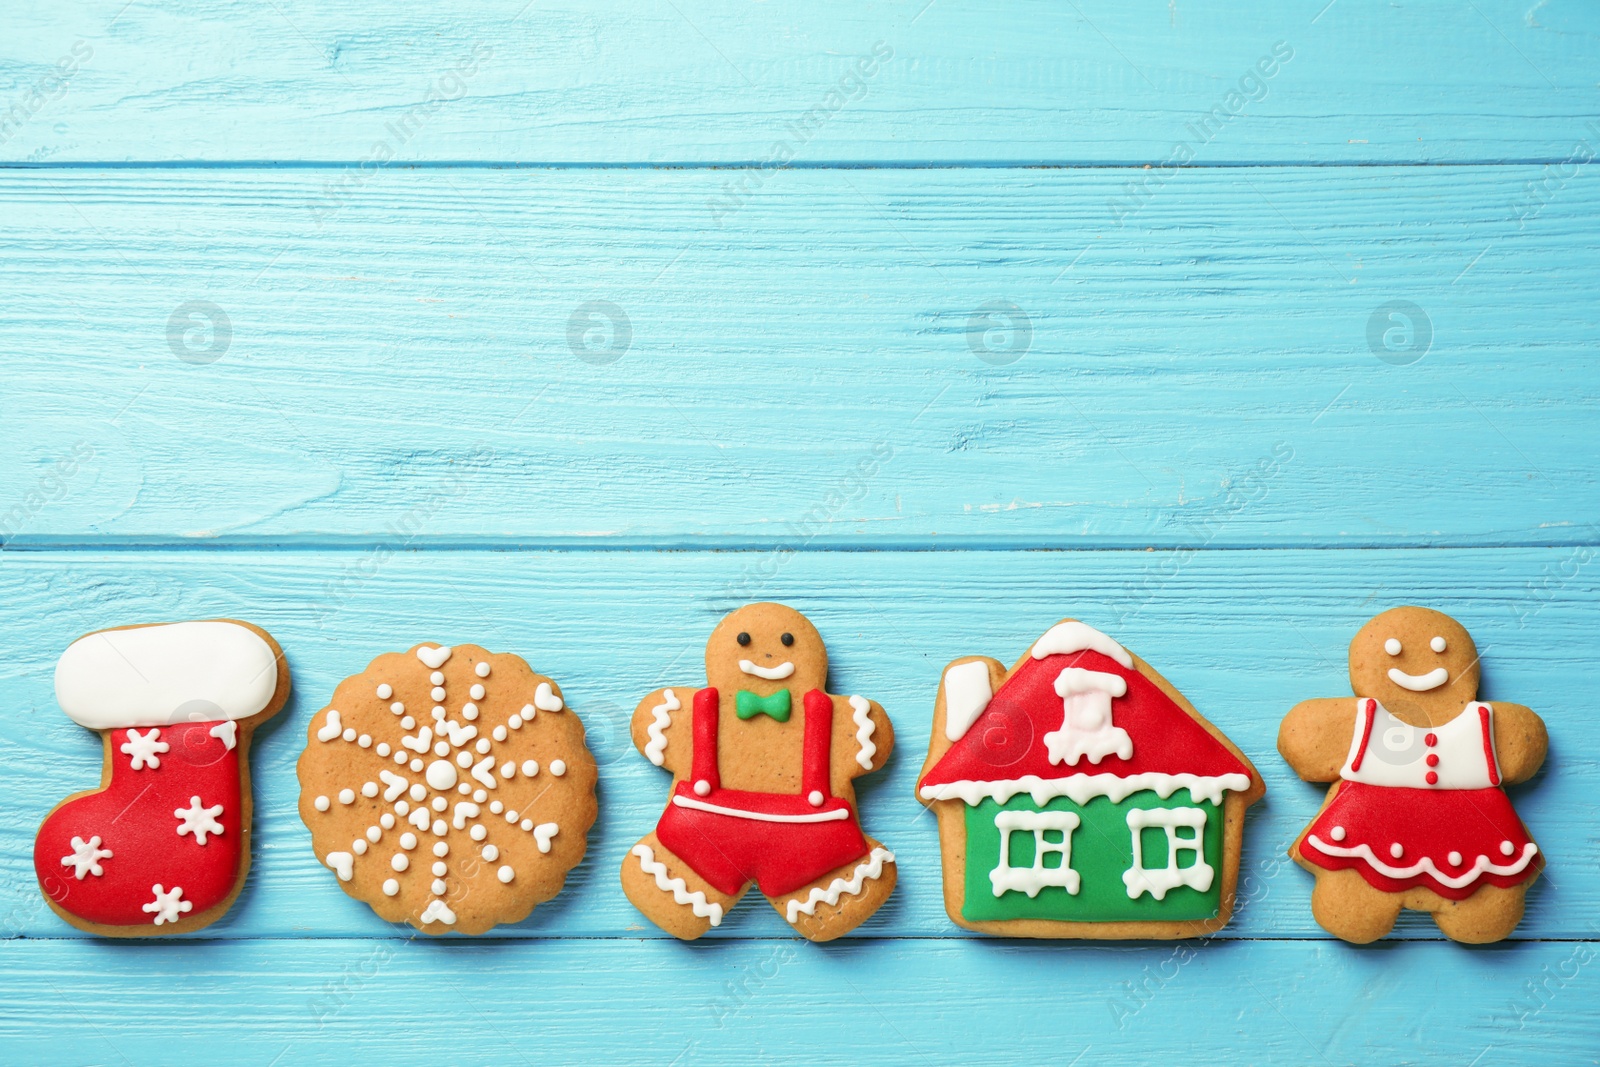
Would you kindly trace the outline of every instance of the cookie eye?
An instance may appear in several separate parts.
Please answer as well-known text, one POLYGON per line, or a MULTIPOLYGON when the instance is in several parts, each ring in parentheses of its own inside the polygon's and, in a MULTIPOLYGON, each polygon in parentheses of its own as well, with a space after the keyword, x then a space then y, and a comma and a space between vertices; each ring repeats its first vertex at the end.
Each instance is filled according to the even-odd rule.
POLYGON ((1436 636, 1430 640, 1430 646, 1433 651, 1437 653, 1442 653, 1446 650, 1447 644, 1446 640, 1441 636, 1436 636))
POLYGON ((794 642, 793 634, 785 632, 780 636, 781 643, 785 646, 792 646, 794 642))
POLYGON ((1398 656, 1402 650, 1402 646, 1400 640, 1393 638, 1389 638, 1384 645, 1385 651, 1392 656, 1398 656))
POLYGON ((742 632, 737 635, 736 639, 739 645, 744 646, 748 646, 751 641, 750 635, 746 632, 742 632))

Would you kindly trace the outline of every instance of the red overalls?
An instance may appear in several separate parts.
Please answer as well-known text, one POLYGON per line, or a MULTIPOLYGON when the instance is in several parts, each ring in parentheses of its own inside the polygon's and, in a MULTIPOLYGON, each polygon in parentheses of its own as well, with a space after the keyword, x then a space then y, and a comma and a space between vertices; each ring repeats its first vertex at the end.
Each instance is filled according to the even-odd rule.
POLYGON ((833 705, 829 695, 817 689, 805 693, 802 780, 800 794, 762 793, 721 788, 718 766, 719 692, 714 688, 699 689, 694 698, 692 776, 678 785, 655 831, 659 842, 719 891, 736 896, 752 879, 767 898, 780 898, 813 882, 829 872, 868 855, 870 850, 849 803, 831 796, 830 781, 833 705))

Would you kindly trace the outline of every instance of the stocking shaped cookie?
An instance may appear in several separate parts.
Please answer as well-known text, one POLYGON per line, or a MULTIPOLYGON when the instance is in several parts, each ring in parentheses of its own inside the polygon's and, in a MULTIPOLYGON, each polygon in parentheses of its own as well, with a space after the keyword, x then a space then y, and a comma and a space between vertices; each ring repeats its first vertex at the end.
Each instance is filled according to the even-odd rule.
POLYGON ((247 756, 253 729, 281 709, 290 691, 288 667, 276 642, 262 629, 230 619, 118 628, 89 634, 70 645, 57 664, 55 683, 58 702, 69 718, 103 735, 104 755, 101 787, 63 800, 43 821, 35 841, 35 870, 52 909, 70 924, 91 932, 122 937, 183 933, 201 928, 222 917, 242 887, 249 868, 252 806, 247 756))
POLYGON ((1448 938, 1469 943, 1493 942, 1508 937, 1523 916, 1525 892, 1542 867, 1542 858, 1501 787, 1528 780, 1538 771, 1548 749, 1544 722, 1526 706, 1477 700, 1480 671, 1477 651, 1465 627, 1446 614, 1419 607, 1399 607, 1380 614, 1360 629, 1349 647, 1349 673, 1355 697, 1306 700, 1292 709, 1281 725, 1278 750, 1305 781, 1334 781, 1321 811, 1290 848, 1290 856, 1317 877, 1311 903, 1317 923, 1344 940, 1363 944, 1388 934, 1402 908, 1428 912, 1448 938))
POLYGON ((561 889, 568 873, 585 855, 586 836, 597 815, 596 765, 584 742, 584 728, 552 680, 536 673, 517 655, 491 653, 477 645, 423 645, 380 656, 336 688, 332 703, 311 717, 307 746, 298 763, 301 817, 312 833, 313 848, 347 894, 366 902, 386 921, 410 923, 427 934, 480 934, 500 923, 518 922, 561 889))
POLYGON ((892 747, 893 729, 882 707, 864 698, 826 693, 827 653, 819 633, 804 615, 777 603, 745 606, 725 617, 713 631, 706 648, 707 687, 671 687, 654 691, 641 702, 632 719, 633 742, 652 763, 673 773, 672 793, 656 829, 634 846, 622 867, 622 885, 629 899, 658 926, 681 939, 694 939, 716 926, 753 883, 798 933, 814 941, 832 940, 861 924, 886 901, 897 879, 893 853, 862 833, 851 781, 885 765, 892 747))

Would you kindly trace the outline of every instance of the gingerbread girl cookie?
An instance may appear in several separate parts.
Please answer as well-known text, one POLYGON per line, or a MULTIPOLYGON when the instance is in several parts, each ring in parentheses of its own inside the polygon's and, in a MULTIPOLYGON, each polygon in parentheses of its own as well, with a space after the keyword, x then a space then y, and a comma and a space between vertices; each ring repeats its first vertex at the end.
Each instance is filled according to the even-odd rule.
POLYGON ((565 703, 559 687, 514 654, 493 654, 476 645, 422 645, 373 659, 365 671, 340 683, 330 704, 311 717, 307 747, 299 760, 300 810, 319 860, 334 873, 341 888, 391 922, 406 921, 427 934, 482 934, 498 924, 522 921, 536 905, 556 895, 586 850, 586 836, 597 816, 595 761, 585 745, 583 725, 565 703))
POLYGON ((758 602, 729 613, 714 630, 705 649, 707 687, 677 686, 654 691, 641 702, 632 719, 633 742, 649 760, 673 774, 672 794, 655 831, 642 839, 624 860, 621 877, 626 896, 653 922, 676 937, 693 940, 717 925, 753 883, 798 934, 814 941, 829 941, 855 928, 885 903, 897 879, 893 853, 862 833, 854 797, 853 779, 883 767, 892 749, 893 730, 881 706, 864 698, 826 693, 827 652, 811 621, 785 605, 758 602))
POLYGON ((290 692, 289 670, 278 645, 263 629, 233 619, 119 627, 77 639, 59 659, 54 680, 58 703, 71 720, 101 733, 104 743, 102 784, 59 803, 42 822, 34 846, 35 873, 53 911, 82 930, 118 938, 198 931, 223 916, 242 888, 249 868, 252 803, 248 755, 253 730, 282 708, 290 692))
POLYGON ((1389 933, 1401 908, 1429 912, 1442 932, 1459 942, 1486 943, 1507 938, 1522 918, 1526 891, 1544 862, 1501 787, 1530 780, 1542 764, 1549 743, 1543 721, 1526 706, 1478 700, 1479 657, 1467 629, 1446 614, 1419 607, 1399 607, 1380 614, 1361 628, 1350 645, 1349 672, 1355 697, 1316 699, 1298 704, 1282 722, 1278 745, 1281 754, 1305 781, 1335 781, 1319 814, 1290 848, 1290 857, 1317 877, 1312 899, 1314 917, 1326 930, 1352 943, 1368 943, 1389 933))

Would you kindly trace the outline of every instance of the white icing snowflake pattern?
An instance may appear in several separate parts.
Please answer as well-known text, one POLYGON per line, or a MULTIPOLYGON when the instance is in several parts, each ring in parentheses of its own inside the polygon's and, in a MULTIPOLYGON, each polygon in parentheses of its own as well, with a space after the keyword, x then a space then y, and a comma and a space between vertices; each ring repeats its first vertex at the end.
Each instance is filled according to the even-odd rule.
POLYGON ((142 906, 144 912, 154 914, 153 924, 158 926, 168 922, 177 922, 182 914, 192 910, 192 902, 181 900, 183 889, 176 886, 169 891, 165 891, 162 885, 158 883, 153 886, 154 900, 142 906))
MULTIPOLYGON (((382 862, 399 877, 427 877, 431 898, 420 914, 420 924, 454 925, 458 917, 447 903, 452 858, 464 859, 469 870, 477 865, 469 858, 453 857, 446 837, 451 829, 466 830, 484 863, 493 865, 500 857, 499 847, 489 841, 488 815, 499 816, 510 826, 530 835, 539 853, 549 853, 560 826, 554 822, 535 823, 491 796, 504 783, 517 777, 536 778, 540 769, 537 760, 500 759, 496 748, 540 712, 560 711, 565 705, 546 682, 540 684, 534 700, 506 721, 480 735, 478 702, 486 696, 484 684, 473 684, 453 719, 446 706, 448 696, 441 668, 451 657, 450 647, 419 647, 417 657, 430 670, 431 725, 420 723, 398 699, 388 707, 402 733, 394 746, 344 726, 338 710, 330 708, 315 735, 321 743, 353 743, 379 757, 393 759, 394 768, 378 769, 375 781, 358 782, 337 791, 338 806, 354 803, 357 795, 381 800, 392 807, 345 851, 328 852, 325 861, 343 882, 352 879, 354 866, 395 832, 394 848, 382 862), (429 834, 436 840, 429 846, 418 835, 429 834)), ((516 877, 510 864, 491 871, 504 884, 516 877)), ((399 894, 400 882, 392 876, 381 885, 386 897, 399 894)), ((387 681, 375 689, 381 701, 396 695, 387 681)), ((491 666, 480 661, 474 672, 478 679, 489 679, 491 666)), ((321 795, 313 805, 319 811, 338 810, 321 795)))
POLYGON ((72 866, 75 879, 82 881, 86 873, 102 877, 103 871, 99 860, 112 858, 113 854, 111 850, 101 848, 102 840, 100 836, 92 836, 86 843, 81 837, 75 836, 71 839, 72 854, 61 858, 61 865, 72 866))
POLYGON ((159 770, 160 764, 159 754, 169 752, 169 743, 159 740, 161 730, 152 727, 146 735, 141 735, 137 729, 127 730, 127 741, 119 747, 121 752, 130 756, 131 768, 136 771, 147 767, 159 770))
POLYGON ((200 796, 192 796, 190 807, 175 809, 174 814, 180 821, 177 831, 177 835, 193 834, 198 845, 205 845, 208 835, 221 836, 225 830, 217 818, 223 813, 223 805, 219 804, 202 808, 200 796))

